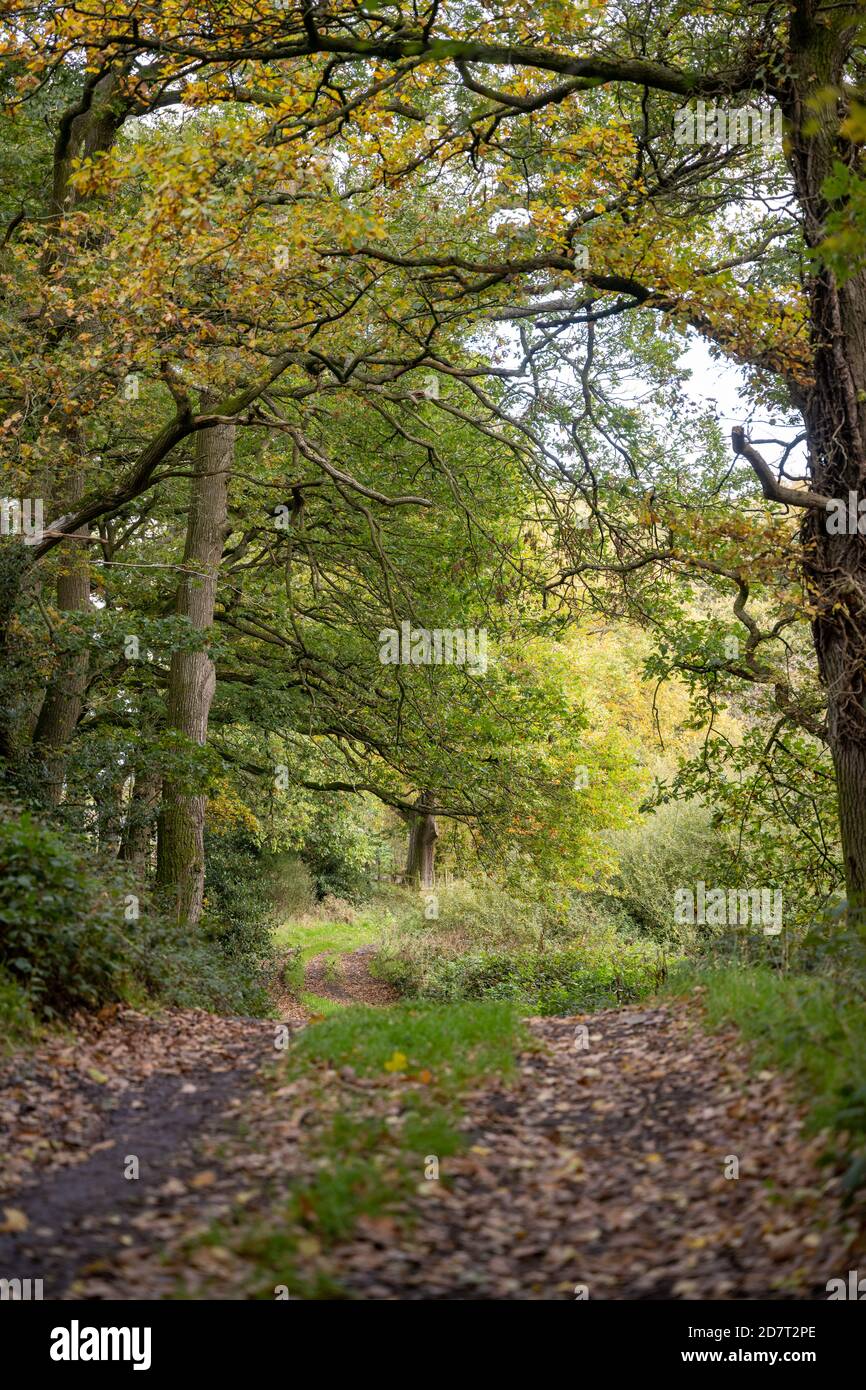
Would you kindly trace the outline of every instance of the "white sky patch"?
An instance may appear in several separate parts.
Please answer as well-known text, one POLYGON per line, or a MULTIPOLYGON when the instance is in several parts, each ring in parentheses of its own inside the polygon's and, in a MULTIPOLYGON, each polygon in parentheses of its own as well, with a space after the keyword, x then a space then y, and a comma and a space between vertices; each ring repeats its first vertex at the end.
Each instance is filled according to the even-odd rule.
MULTIPOLYGON (((690 369, 691 376, 684 386, 685 395, 698 404, 711 407, 725 435, 729 435, 733 425, 743 425, 749 438, 757 444, 759 440, 775 439, 781 441, 779 447, 765 444, 760 450, 772 465, 785 445, 802 433, 802 423, 790 424, 785 422, 784 411, 768 412, 764 409, 756 411, 745 389, 743 369, 728 361, 713 358, 707 345, 701 338, 694 336, 680 358, 680 366, 690 369)), ((806 453, 804 444, 799 444, 791 453, 786 464, 786 473, 794 477, 803 477, 806 471, 806 453)))

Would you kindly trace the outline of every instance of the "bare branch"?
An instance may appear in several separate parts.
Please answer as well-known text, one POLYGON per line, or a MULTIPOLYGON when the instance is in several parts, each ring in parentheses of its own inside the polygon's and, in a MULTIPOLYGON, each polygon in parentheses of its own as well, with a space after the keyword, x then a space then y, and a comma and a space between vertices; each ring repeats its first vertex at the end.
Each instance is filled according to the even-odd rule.
POLYGON ((791 506, 826 511, 833 505, 833 499, 807 489, 791 488, 780 483, 776 478, 770 466, 758 451, 746 440, 744 428, 736 425, 731 432, 732 443, 735 454, 743 456, 749 462, 760 481, 765 498, 791 506))

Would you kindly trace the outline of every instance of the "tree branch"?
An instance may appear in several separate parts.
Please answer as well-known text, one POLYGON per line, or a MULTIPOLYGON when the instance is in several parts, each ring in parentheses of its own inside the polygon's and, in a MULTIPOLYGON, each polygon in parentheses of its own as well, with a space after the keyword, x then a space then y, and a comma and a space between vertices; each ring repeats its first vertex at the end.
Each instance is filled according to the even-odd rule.
POLYGON ((770 466, 758 451, 746 440, 744 428, 740 425, 732 429, 731 436, 734 453, 747 459, 760 481, 764 497, 790 506, 826 511, 833 505, 833 499, 805 488, 801 489, 788 487, 780 483, 776 478, 770 466))

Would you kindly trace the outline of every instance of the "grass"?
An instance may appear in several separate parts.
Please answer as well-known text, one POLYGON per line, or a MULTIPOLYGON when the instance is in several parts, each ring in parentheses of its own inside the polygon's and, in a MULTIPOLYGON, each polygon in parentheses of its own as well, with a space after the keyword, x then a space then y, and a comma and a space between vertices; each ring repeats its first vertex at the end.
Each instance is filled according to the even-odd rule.
POLYGON ((766 968, 737 966, 681 972, 669 987, 679 992, 700 987, 706 1022, 714 1030, 733 1022, 751 1044, 756 1067, 775 1067, 790 1072, 801 1095, 809 1103, 810 1129, 834 1131, 838 1137, 838 1156, 848 1160, 845 1187, 850 1193, 866 1184, 866 1015, 862 1000, 843 990, 839 984, 815 974, 783 975, 766 968))
POLYGON ((18 1047, 36 1043, 44 1031, 35 1016, 26 990, 6 972, 0 968, 0 1058, 10 1054, 18 1047))
POLYGON ((275 1287, 286 1284, 292 1297, 312 1298, 341 1296, 327 1269, 327 1248, 349 1238, 360 1217, 411 1223, 408 1199, 427 1184, 425 1169, 432 1157, 442 1165, 440 1180, 447 1183, 447 1158, 462 1148, 467 1140, 460 1126, 463 1092, 485 1078, 509 1075, 526 1036, 512 1006, 502 1001, 441 1006, 411 1004, 380 1010, 354 1005, 303 1031, 286 1062, 289 1078, 310 1081, 309 1099, 318 1118, 307 1141, 307 1176, 296 1183, 280 1216, 254 1226, 245 1225, 242 1213, 236 1229, 216 1228, 208 1236, 209 1243, 230 1247, 250 1264, 249 1288, 254 1297, 273 1298, 275 1287), (363 1088, 341 1085, 338 1073, 345 1068, 368 1080, 363 1088))
MULTIPOLYGON (((343 1012, 347 1005, 304 989, 304 972, 306 963, 316 956, 326 952, 345 953, 370 943, 376 933, 368 922, 349 923, 311 920, 290 921, 281 925, 274 934, 274 946, 292 950, 293 956, 284 969, 285 983, 293 990, 302 1005, 313 1014, 327 1018, 343 1012)), ((326 973, 327 978, 337 978, 336 961, 332 961, 326 973)))
POLYGON ((515 1013, 510 1005, 500 1001, 457 1005, 402 1004, 382 1011, 359 1006, 348 1008, 337 1017, 301 1034, 294 1050, 294 1064, 304 1067, 312 1063, 329 1063, 333 1066, 351 1065, 360 1074, 378 1074, 397 1052, 405 1057, 408 1072, 429 1071, 440 1078, 440 1084, 453 1091, 478 1074, 507 1071, 514 1061, 515 1013))
POLYGON ((277 946, 299 949, 301 962, 305 962, 317 955, 328 951, 347 952, 368 944, 375 938, 376 932, 369 920, 353 923, 312 920, 303 922, 289 921, 280 926, 274 934, 274 941, 277 946))
MULTIPOLYGON (((290 949, 294 954, 285 969, 285 982, 294 992, 303 1006, 313 1013, 327 1017, 343 1012, 346 1006, 341 1002, 310 992, 304 988, 304 969, 309 960, 325 952, 346 953, 370 943, 376 936, 376 930, 369 922, 349 923, 312 920, 303 921, 289 921, 280 926, 274 934, 274 946, 290 949)), ((325 976, 334 980, 337 976, 337 964, 332 961, 325 976)))
POLYGON ((296 994, 300 1002, 312 1015, 327 1018, 342 1013, 347 1006, 341 1001, 319 995, 303 989, 299 989, 296 994))

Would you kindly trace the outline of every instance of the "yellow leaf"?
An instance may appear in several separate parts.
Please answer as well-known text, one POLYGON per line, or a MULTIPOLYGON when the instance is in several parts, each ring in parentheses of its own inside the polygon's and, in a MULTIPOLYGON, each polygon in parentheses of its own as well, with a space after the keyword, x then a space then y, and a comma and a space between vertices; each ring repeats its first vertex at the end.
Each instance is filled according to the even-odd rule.
POLYGON ((407 1059, 406 1055, 399 1051, 395 1051, 390 1058, 384 1065, 385 1070, 392 1073, 404 1070, 407 1064, 407 1059))
POLYGON ((21 1232, 27 1230, 29 1225, 29 1220, 25 1213, 19 1209, 12 1207, 4 1207, 4 1220, 0 1225, 0 1231, 5 1232, 21 1232))

